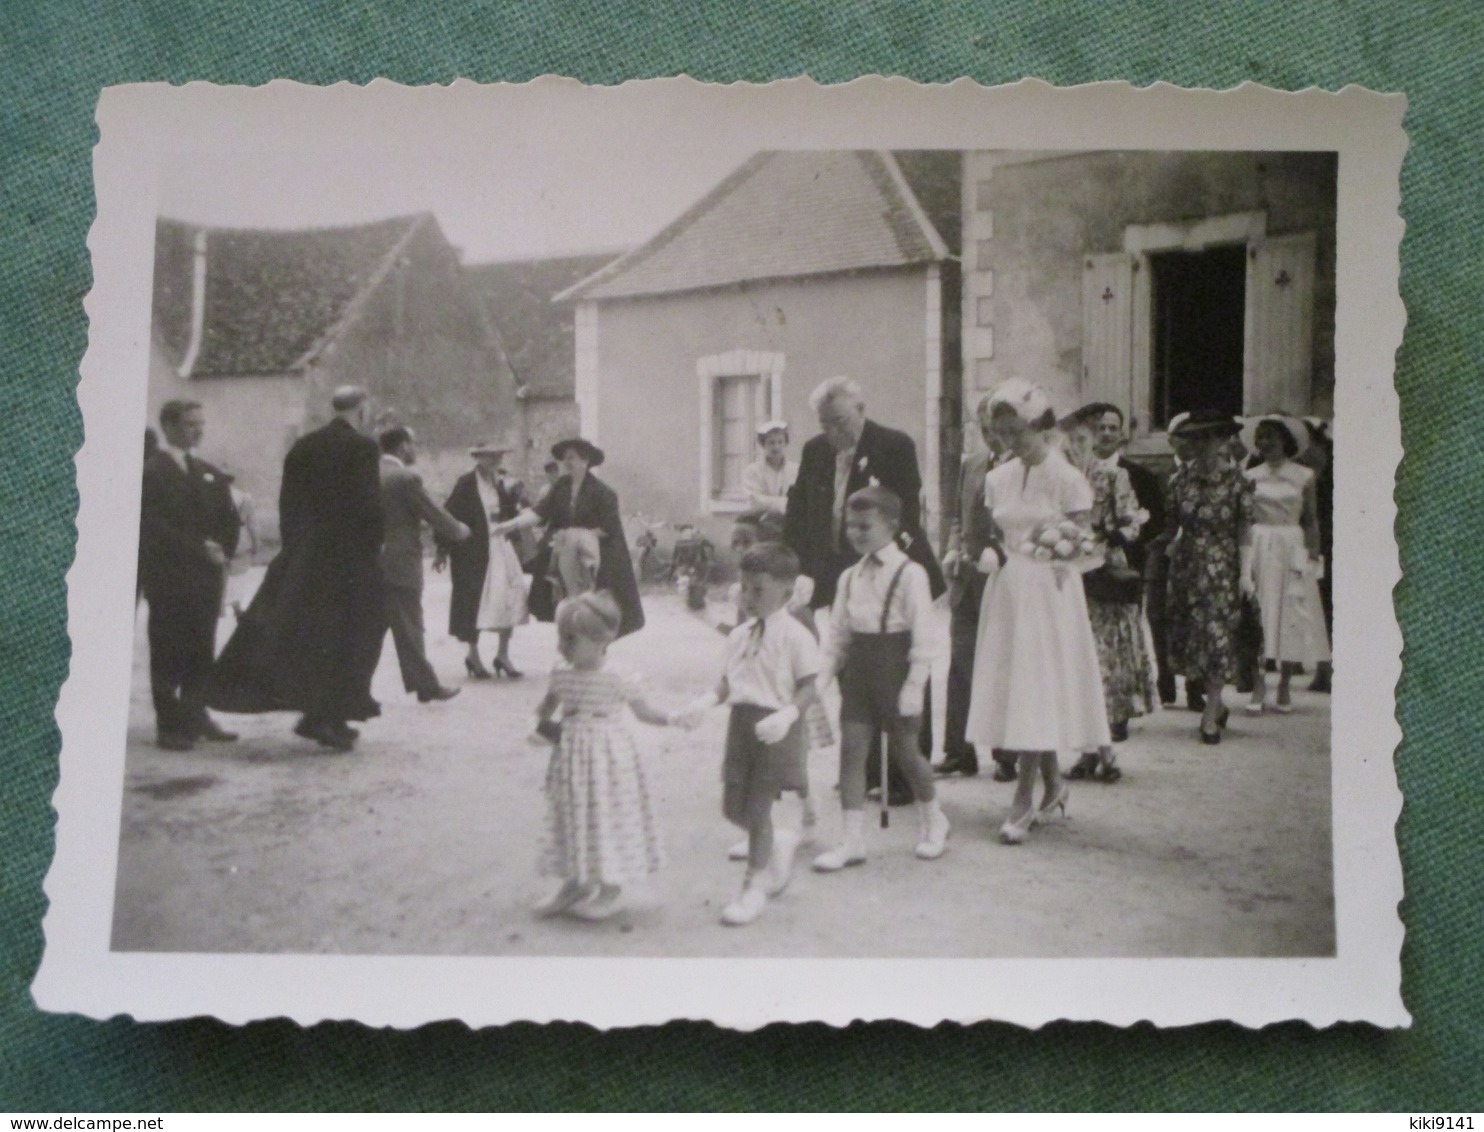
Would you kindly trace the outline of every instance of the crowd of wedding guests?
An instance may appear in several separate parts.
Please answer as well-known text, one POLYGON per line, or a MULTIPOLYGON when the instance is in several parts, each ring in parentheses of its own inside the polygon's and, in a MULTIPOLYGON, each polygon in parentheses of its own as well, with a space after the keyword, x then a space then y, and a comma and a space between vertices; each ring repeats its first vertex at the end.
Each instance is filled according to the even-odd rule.
POLYGON ((1167 482, 1125 455, 1126 419, 1120 406, 1096 402, 1059 417, 1044 390, 1025 380, 1006 381, 975 406, 981 446, 964 458, 940 558, 922 525, 920 471, 912 438, 869 417, 863 389, 844 376, 821 383, 810 399, 820 429, 792 459, 788 424, 771 420, 758 431, 759 455, 741 479, 749 506, 732 533, 740 579, 728 605, 714 688, 668 711, 605 663, 608 645, 646 623, 617 494, 594 473, 605 453, 578 436, 557 443, 535 496, 505 472, 506 446, 481 443, 443 505, 432 499, 417 467, 417 437, 401 425, 373 431, 366 392, 350 386, 334 392, 331 422, 296 441, 285 459, 279 505, 282 545, 218 657, 214 631, 249 504, 225 473, 194 456, 206 426, 199 403, 169 401, 144 464, 139 583, 148 605, 151 685, 160 746, 177 751, 237 738, 208 713, 297 712, 296 735, 335 752, 355 749, 359 724, 380 714, 369 684, 389 632, 407 692, 426 704, 457 696, 427 661, 422 605, 424 528, 433 529, 435 569, 451 575, 450 635, 464 644, 469 679, 520 679, 511 640, 528 618, 555 622, 561 659, 539 709, 536 732, 551 745, 545 870, 560 882, 538 911, 602 920, 622 906, 624 889, 658 869, 663 858, 657 816, 627 715, 656 725, 696 727, 710 708, 728 708, 722 814, 747 835, 732 854, 748 861, 744 884, 721 918, 748 924, 787 886, 796 849, 812 833, 819 807, 809 794, 809 751, 837 746, 841 839, 812 860, 822 874, 865 863, 867 797, 916 807, 915 856, 928 862, 944 855, 950 833, 934 780, 992 765, 995 780, 1016 783, 999 838, 1014 845, 1066 810, 1072 780, 1119 781, 1131 720, 1176 702, 1179 678, 1201 744, 1222 742, 1229 685, 1249 694, 1246 712, 1292 711, 1292 680, 1303 670, 1328 691, 1332 482, 1327 425, 1276 414, 1243 420, 1209 410, 1178 414, 1167 427, 1175 467, 1167 482), (942 763, 932 767, 931 673, 936 654, 933 605, 946 595, 951 629, 942 763), (799 796, 799 828, 774 828, 775 802, 799 796))

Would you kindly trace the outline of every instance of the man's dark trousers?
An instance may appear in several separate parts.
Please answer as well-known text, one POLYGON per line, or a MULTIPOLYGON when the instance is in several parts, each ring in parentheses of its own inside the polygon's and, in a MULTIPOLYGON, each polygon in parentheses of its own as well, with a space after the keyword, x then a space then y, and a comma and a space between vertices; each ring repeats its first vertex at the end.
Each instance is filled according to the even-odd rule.
POLYGON ((204 722, 206 688, 213 664, 220 595, 210 592, 161 593, 162 586, 157 586, 149 601, 148 637, 150 648, 151 691, 159 733, 195 737, 204 722))
POLYGON ((395 646, 405 690, 423 696, 428 696, 439 690, 440 682, 426 656, 421 589, 390 584, 385 584, 384 589, 387 619, 395 646))

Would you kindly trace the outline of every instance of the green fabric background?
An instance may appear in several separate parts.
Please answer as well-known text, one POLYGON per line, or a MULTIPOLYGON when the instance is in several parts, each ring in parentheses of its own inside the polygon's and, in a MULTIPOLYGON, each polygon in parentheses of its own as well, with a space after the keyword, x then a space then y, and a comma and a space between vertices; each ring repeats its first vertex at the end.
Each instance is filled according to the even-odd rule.
POLYGON ((0 6, 0 415, 8 441, 0 451, 0 724, 5 783, 0 809, 0 1110, 580 1108, 1381 1108, 1428 1112, 1484 1109, 1484 848, 1480 759, 1484 646, 1474 614, 1481 584, 1481 389, 1474 375, 1481 329, 1484 4, 1358 0, 1298 3, 1070 2, 1020 5, 702 0, 442 4, 417 0, 348 3, 10 0, 0 6), (341 1023, 304 1030, 279 1020, 236 1029, 204 1020, 152 1025, 40 1014, 27 993, 41 955, 42 881, 51 856, 58 741, 52 711, 68 662, 64 576, 73 556, 76 497, 71 457, 83 439, 73 388, 85 344, 94 106, 101 86, 143 80, 261 83, 279 75, 308 82, 516 80, 557 72, 600 83, 683 72, 708 81, 760 81, 806 73, 830 83, 877 71, 942 82, 965 74, 992 84, 1034 75, 1059 84, 1121 78, 1223 88, 1249 79, 1285 89, 1357 85, 1409 94, 1402 289, 1410 320, 1397 371, 1406 452, 1397 493, 1404 581, 1395 597, 1407 648, 1399 711, 1406 738, 1397 763, 1407 803, 1399 831, 1406 880, 1404 994, 1416 1022, 1411 1032, 1282 1025, 1257 1034, 1222 1024, 1175 1032, 1061 1024, 1033 1034, 1000 1024, 923 1032, 899 1025, 777 1028, 741 1036, 696 1023, 605 1035, 580 1026, 517 1026, 475 1033, 451 1023, 400 1034, 341 1023))

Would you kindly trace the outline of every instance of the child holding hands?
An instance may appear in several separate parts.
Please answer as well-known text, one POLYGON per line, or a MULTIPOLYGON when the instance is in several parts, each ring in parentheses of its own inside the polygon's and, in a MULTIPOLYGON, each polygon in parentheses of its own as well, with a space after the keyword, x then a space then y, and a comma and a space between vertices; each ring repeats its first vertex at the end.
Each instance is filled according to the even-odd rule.
POLYGON ((542 871, 561 878, 561 886, 534 909, 542 916, 566 912, 587 920, 604 920, 622 909, 622 889, 657 871, 663 862, 660 838, 640 756, 624 715, 625 706, 644 722, 667 726, 671 718, 649 704, 633 681, 605 667, 606 650, 618 633, 622 617, 618 604, 604 591, 584 593, 561 602, 555 613, 560 652, 567 665, 552 671, 548 692, 537 709, 539 733, 562 710, 560 733, 547 773, 548 835, 542 871))
POLYGON ((740 607, 747 619, 727 636, 724 673, 717 687, 674 718, 693 727, 707 708, 722 703, 731 708, 723 767, 723 813, 727 819, 747 832, 747 870, 741 893, 722 911, 722 923, 735 927, 753 922, 763 911, 769 898, 780 894, 787 885, 799 838, 793 831, 774 831, 772 808, 782 790, 806 790, 806 737, 801 715, 816 701, 815 681, 820 666, 818 648, 811 634, 791 614, 787 605, 800 569, 796 554, 779 543, 759 543, 741 559, 740 607))
POLYGON ((865 764, 874 731, 886 731, 889 756, 911 786, 920 820, 915 855, 927 861, 943 855, 950 826, 937 801, 931 764, 918 752, 918 731, 932 657, 930 585, 926 570, 907 556, 895 542, 902 502, 893 491, 875 484, 852 493, 846 502, 845 534, 860 559, 840 576, 830 619, 831 633, 821 673, 824 680, 838 675, 841 697, 841 762, 840 785, 844 830, 843 843, 814 859, 815 871, 829 872, 864 863, 865 764))

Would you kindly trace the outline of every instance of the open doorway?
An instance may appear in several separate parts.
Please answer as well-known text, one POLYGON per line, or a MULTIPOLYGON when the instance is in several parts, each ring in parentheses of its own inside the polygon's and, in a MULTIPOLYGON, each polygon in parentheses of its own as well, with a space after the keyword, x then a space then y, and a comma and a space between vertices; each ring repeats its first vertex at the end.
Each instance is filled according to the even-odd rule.
POLYGON ((1246 297, 1246 252, 1244 244, 1211 247, 1200 251, 1172 251, 1150 254, 1153 312, 1151 364, 1152 404, 1157 426, 1165 426, 1173 415, 1196 409, 1213 409, 1239 416, 1243 412, 1244 328, 1246 297))

